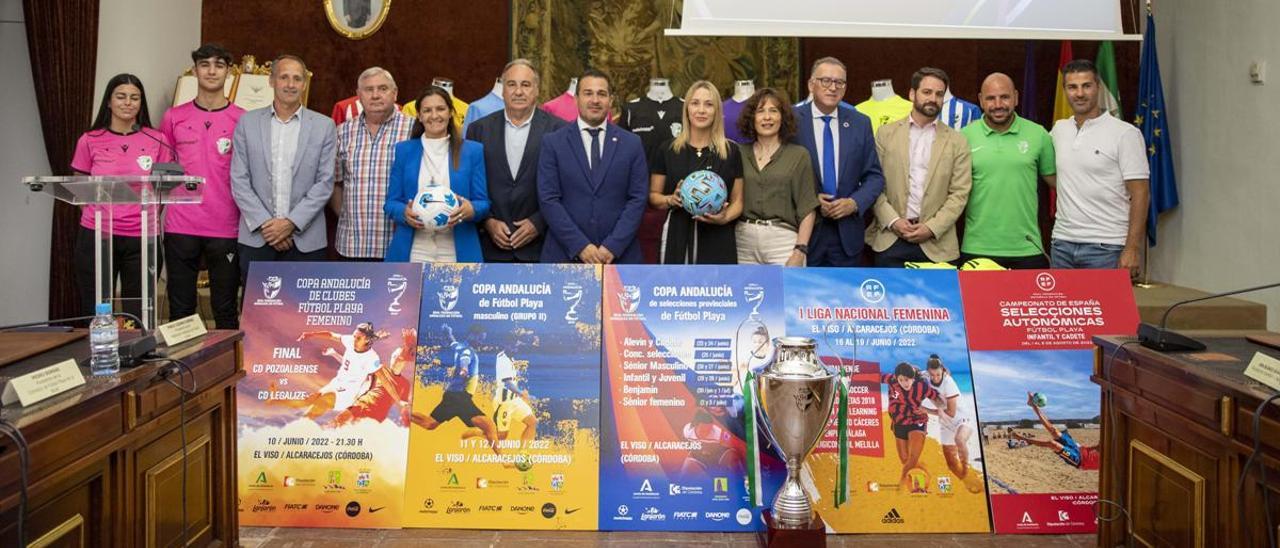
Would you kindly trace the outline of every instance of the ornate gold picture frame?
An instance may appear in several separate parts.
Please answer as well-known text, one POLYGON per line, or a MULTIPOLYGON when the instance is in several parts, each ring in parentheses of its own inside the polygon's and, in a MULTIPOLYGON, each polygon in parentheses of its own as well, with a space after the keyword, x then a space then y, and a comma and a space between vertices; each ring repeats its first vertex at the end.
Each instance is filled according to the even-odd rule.
POLYGON ((327 18, 331 26, 341 35, 352 40, 361 40, 373 35, 384 23, 390 10, 391 0, 324 0, 324 7, 327 18))

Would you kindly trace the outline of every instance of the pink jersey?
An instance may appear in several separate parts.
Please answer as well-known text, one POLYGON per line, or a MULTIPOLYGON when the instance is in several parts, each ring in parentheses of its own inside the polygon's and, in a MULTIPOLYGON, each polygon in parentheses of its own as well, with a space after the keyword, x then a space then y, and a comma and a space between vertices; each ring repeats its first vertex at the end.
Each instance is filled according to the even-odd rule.
POLYGON ((566 92, 548 101, 541 106, 543 110, 568 122, 575 122, 578 117, 578 111, 575 96, 566 92))
MULTIPOLYGON (((231 192, 229 173, 232 155, 232 140, 236 123, 245 110, 233 104, 214 111, 202 109, 193 101, 168 109, 160 128, 177 150, 179 161, 187 174, 205 178, 201 204, 174 204, 166 206, 165 231, 185 235, 221 238, 236 238, 240 214, 231 192)), ((175 189, 174 194, 186 193, 184 189, 175 189)))
MULTIPOLYGON (((157 140, 168 142, 160 131, 144 127, 141 131, 125 135, 113 132, 108 129, 92 130, 83 134, 78 140, 70 167, 77 171, 97 176, 141 176, 150 175, 153 164, 172 161, 170 150, 162 145, 157 140)), ((94 225, 94 211, 102 207, 111 207, 113 219, 112 226, 107 226, 104 218, 104 231, 120 236, 141 236, 141 216, 140 207, 136 205, 97 206, 85 204, 82 208, 81 226, 92 229, 94 225)), ((150 235, 154 235, 157 225, 152 218, 150 235)))

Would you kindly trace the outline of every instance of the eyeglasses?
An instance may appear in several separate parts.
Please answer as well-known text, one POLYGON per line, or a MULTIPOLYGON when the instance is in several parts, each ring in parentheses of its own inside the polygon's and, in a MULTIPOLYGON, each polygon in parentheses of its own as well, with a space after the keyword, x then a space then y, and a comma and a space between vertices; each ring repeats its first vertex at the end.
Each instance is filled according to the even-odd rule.
POLYGON ((842 79, 838 79, 826 77, 821 78, 815 78, 812 80, 816 82, 823 88, 842 89, 846 87, 847 81, 842 79))

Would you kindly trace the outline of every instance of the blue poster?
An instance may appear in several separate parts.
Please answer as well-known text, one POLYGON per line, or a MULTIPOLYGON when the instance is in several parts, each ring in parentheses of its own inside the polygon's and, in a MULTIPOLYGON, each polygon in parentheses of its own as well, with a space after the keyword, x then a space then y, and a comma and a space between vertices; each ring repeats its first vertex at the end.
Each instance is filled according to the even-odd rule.
POLYGON ((608 266, 604 276, 604 364, 599 529, 606 530, 707 531, 752 531, 760 526, 758 515, 747 501, 741 387, 747 371, 773 359, 772 339, 783 334, 782 269, 763 266, 608 266))
POLYGON ((587 265, 449 265, 430 265, 424 274, 405 495, 405 525, 409 527, 594 530, 596 526, 600 401, 600 269, 587 265))
POLYGON ((848 502, 835 506, 838 463, 837 413, 832 413, 828 429, 807 461, 801 481, 830 529, 842 533, 901 532, 987 532, 989 528, 977 418, 960 289, 956 271, 936 270, 818 268, 785 270, 787 334, 816 338, 819 356, 827 366, 843 367, 849 380, 848 433, 850 452, 848 502))

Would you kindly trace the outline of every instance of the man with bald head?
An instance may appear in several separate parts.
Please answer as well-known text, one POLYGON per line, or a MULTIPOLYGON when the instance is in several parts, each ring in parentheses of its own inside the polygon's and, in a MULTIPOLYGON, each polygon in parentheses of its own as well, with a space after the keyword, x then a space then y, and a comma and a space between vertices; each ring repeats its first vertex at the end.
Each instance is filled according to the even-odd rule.
POLYGON ((1054 184, 1055 158, 1051 137, 1042 126, 1017 116, 1018 94, 1011 78, 1001 73, 993 73, 983 81, 979 98, 983 113, 982 119, 965 127, 962 131, 969 143, 972 163, 972 188, 966 211, 966 226, 961 248, 962 261, 987 257, 1007 269, 1034 269, 1049 268, 1049 261, 1043 252, 1038 221, 1038 178, 1044 178, 1048 184, 1054 184))

